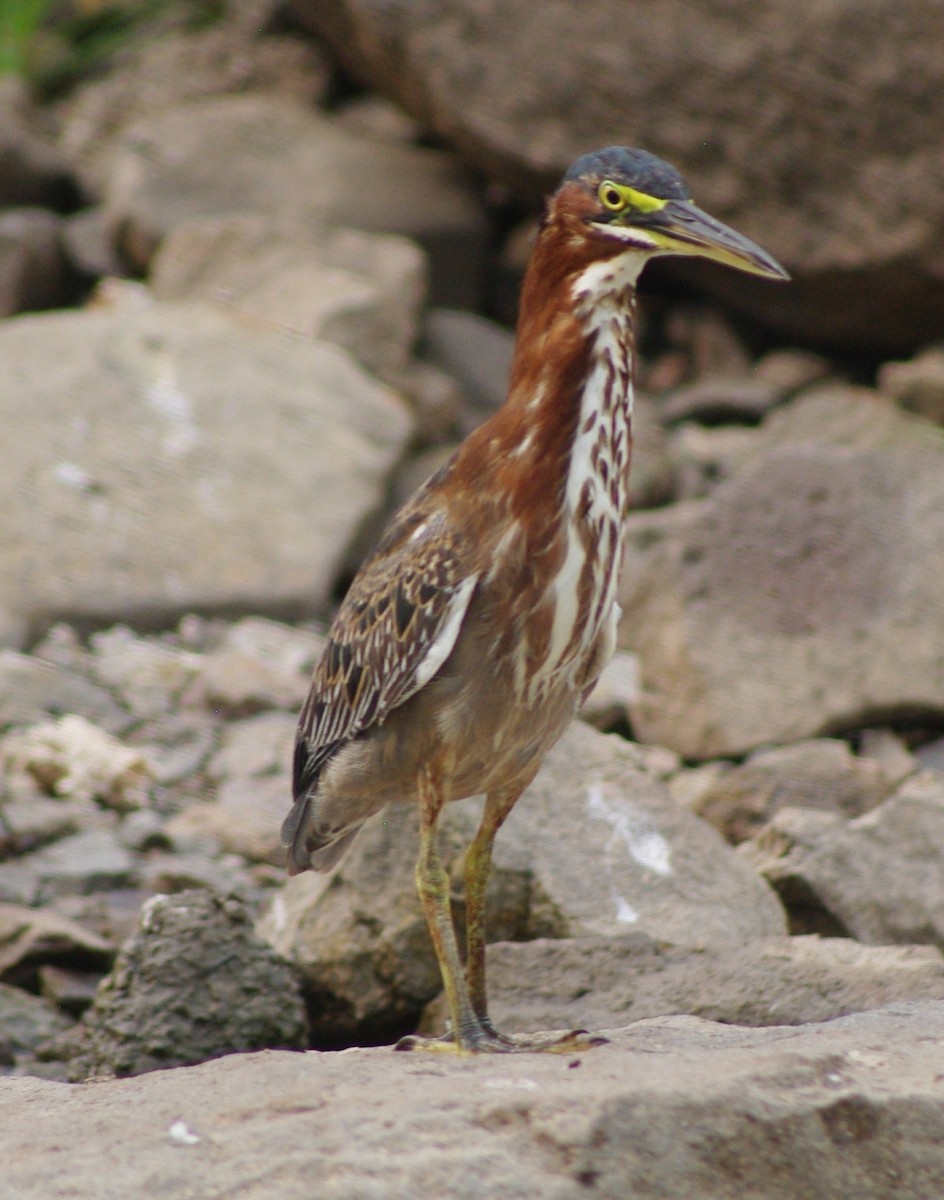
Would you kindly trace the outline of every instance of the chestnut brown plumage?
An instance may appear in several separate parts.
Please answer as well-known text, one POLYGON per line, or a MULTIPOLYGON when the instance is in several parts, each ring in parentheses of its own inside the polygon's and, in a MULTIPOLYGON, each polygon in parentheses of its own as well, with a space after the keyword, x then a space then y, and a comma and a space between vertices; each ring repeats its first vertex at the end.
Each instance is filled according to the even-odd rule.
POLYGON ((475 1052, 570 1048, 594 1042, 578 1032, 553 1040, 505 1037, 488 1018, 485 981, 485 890, 496 832, 597 679, 614 648, 622 523, 626 515, 632 427, 634 283, 647 259, 660 254, 700 255, 765 277, 786 278, 783 269, 759 247, 695 208, 677 171, 644 151, 613 147, 578 159, 548 203, 523 286, 508 400, 402 508, 350 587, 331 628, 298 727, 294 775, 295 804, 282 830, 291 872, 332 869, 365 820, 391 802, 410 801, 420 806, 420 844, 415 876, 450 1004, 451 1027, 443 1039, 406 1039, 404 1044, 475 1052), (484 792, 483 820, 465 858, 466 953, 463 967, 451 916, 448 879, 436 852, 437 823, 445 803, 484 792))

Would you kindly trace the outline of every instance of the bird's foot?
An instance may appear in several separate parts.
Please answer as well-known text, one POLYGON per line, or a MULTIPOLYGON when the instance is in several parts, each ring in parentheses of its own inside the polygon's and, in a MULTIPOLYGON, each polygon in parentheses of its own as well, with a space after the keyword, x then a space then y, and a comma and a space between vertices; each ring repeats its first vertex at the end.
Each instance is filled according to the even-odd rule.
POLYGON ((410 1035, 400 1039, 394 1047, 399 1051, 420 1051, 466 1055, 486 1053, 495 1054, 520 1053, 548 1053, 567 1054, 585 1051, 609 1043, 606 1037, 583 1030, 574 1030, 567 1032, 551 1031, 544 1033, 509 1035, 499 1033, 488 1022, 463 1029, 458 1038, 452 1029, 439 1037, 426 1037, 410 1035))

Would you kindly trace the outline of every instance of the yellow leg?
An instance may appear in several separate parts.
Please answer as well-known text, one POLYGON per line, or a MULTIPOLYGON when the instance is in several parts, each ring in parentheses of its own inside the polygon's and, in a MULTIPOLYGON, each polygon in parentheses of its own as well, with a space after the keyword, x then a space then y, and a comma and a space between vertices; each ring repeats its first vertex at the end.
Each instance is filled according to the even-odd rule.
POLYGON ((437 845, 437 825, 444 801, 442 789, 429 770, 424 770, 420 782, 420 849, 415 875, 417 888, 424 910, 442 977, 456 1042, 460 1044, 469 1033, 473 1036, 478 1024, 469 997, 462 969, 450 906, 450 883, 448 875, 440 862, 437 845))
POLYGON ((426 767, 419 778, 420 820, 420 848, 416 869, 416 883, 437 957, 450 1012, 452 1032, 444 1038, 403 1037, 396 1047, 402 1050, 423 1049, 464 1053, 537 1051, 565 1053, 586 1049, 605 1041, 577 1031, 561 1036, 554 1034, 529 1037, 506 1037, 495 1032, 488 1019, 485 984, 485 891, 491 864, 491 852, 495 835, 518 795, 488 796, 481 826, 469 849, 466 864, 468 943, 467 969, 463 972, 451 913, 449 878, 440 861, 437 846, 437 826, 445 795, 441 775, 426 767))
POLYGON ((481 1025, 488 1030, 492 1029, 488 1016, 487 1003, 485 958, 486 936, 486 890, 491 871, 493 845, 496 834, 520 795, 520 790, 507 793, 491 793, 487 796, 480 826, 466 854, 464 872, 467 934, 466 979, 471 1006, 481 1025))

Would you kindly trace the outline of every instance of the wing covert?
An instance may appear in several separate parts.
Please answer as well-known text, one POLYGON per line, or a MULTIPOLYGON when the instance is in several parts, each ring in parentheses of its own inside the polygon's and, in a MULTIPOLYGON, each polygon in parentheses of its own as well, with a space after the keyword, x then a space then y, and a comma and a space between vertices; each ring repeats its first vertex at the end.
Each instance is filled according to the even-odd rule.
POLYGON ((382 543, 354 580, 329 631, 327 646, 315 670, 312 685, 300 718, 295 748, 294 785, 296 799, 311 790, 326 762, 345 743, 373 724, 382 723, 390 712, 427 683, 440 668, 454 645, 478 577, 459 573, 458 559, 440 537, 432 536, 433 519, 419 522, 392 546, 382 543))

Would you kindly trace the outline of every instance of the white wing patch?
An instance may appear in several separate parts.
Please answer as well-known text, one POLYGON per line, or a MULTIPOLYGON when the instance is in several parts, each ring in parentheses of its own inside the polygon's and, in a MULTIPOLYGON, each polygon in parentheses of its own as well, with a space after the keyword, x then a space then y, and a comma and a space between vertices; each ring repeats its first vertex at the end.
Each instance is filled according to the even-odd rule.
POLYGON ((436 674, 448 657, 454 646, 473 591, 478 579, 478 574, 474 574, 463 580, 449 601, 439 630, 416 669, 415 680, 417 690, 425 685, 436 674))

